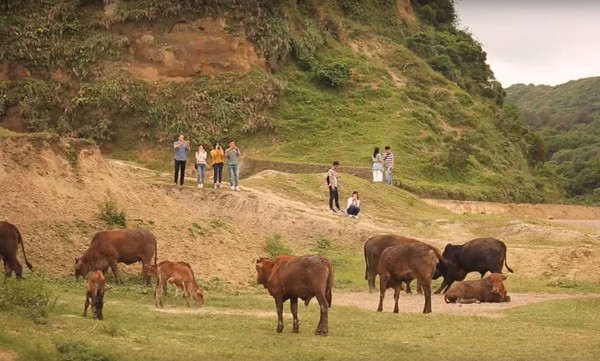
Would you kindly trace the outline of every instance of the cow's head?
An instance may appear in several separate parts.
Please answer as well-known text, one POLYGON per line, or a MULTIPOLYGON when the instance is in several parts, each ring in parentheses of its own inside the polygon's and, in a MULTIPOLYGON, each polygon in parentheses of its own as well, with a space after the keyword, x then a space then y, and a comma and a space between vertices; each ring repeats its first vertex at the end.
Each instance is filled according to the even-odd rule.
POLYGON ((143 269, 144 275, 147 275, 157 277, 157 265, 147 265, 149 264, 145 265, 144 264, 143 269))
POLYGON ((499 273, 491 273, 489 277, 492 283, 492 293, 499 294, 497 295, 505 296, 506 294, 506 290, 504 286, 503 281, 507 279, 507 276, 503 274, 499 273))
POLYGON ((81 258, 75 258, 74 271, 75 277, 76 275, 76 280, 78 280, 80 276, 84 277, 89 273, 90 269, 89 264, 83 262, 81 258))
POLYGON ((192 292, 192 295, 193 297, 200 306, 203 305, 204 301, 203 300, 203 292, 201 288, 197 288, 196 290, 192 292))
POLYGON ((442 276, 446 278, 451 278, 456 279, 458 271, 456 264, 456 259, 462 247, 461 245, 457 245, 447 244, 442 254, 445 261, 439 262, 436 267, 435 271, 433 275, 433 279, 437 279, 442 276))
POLYGON ((267 287, 267 283, 271 273, 274 263, 272 259, 262 257, 256 260, 257 283, 261 284, 265 287, 267 287))

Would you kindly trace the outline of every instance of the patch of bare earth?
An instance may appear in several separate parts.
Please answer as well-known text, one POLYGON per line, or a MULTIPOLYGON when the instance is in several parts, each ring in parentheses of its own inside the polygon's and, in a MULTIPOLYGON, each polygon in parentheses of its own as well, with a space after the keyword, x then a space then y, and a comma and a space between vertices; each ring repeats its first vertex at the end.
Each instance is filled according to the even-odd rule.
POLYGON ((0 361, 13 361, 17 360, 17 354, 11 351, 8 351, 0 349, 0 361))

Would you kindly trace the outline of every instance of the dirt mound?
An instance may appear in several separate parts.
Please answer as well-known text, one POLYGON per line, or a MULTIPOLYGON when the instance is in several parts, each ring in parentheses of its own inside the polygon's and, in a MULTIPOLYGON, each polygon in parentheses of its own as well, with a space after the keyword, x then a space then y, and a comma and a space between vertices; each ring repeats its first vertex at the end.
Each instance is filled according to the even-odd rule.
POLYGON ((157 26, 150 28, 137 25, 122 25, 116 28, 128 36, 131 42, 129 53, 122 64, 123 68, 136 77, 149 81, 165 80, 182 81, 197 74, 216 74, 225 72, 248 73, 254 66, 265 68, 265 61, 258 56, 253 46, 246 40, 243 29, 232 29, 226 28, 224 20, 201 19, 193 22, 178 23, 166 29, 157 26))

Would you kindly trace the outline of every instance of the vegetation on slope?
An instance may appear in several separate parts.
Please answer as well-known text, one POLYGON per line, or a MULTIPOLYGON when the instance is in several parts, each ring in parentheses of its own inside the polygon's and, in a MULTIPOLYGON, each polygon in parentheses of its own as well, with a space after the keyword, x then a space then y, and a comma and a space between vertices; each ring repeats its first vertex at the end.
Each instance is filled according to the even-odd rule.
POLYGON ((287 160, 329 163, 335 157, 346 164, 370 166, 369 154, 374 146, 392 145, 399 161, 398 175, 408 188, 427 195, 490 200, 543 202, 555 199, 559 194, 550 180, 533 172, 537 144, 513 110, 502 108, 504 92, 493 76, 480 45, 465 32, 457 29, 452 1, 333 0, 221 1, 184 0, 165 2, 146 0, 122 0, 103 8, 98 2, 86 0, 11 1, 9 10, 0 15, 0 41, 10 45, 0 50, 0 62, 29 75, 0 80, 0 116, 18 115, 25 131, 46 131, 91 138, 107 144, 134 138, 137 148, 169 141, 179 131, 190 135, 194 143, 241 137, 254 156, 287 160), (247 74, 231 73, 212 75, 195 74, 182 81, 143 81, 117 66, 133 47, 127 25, 157 32, 168 32, 170 27, 208 17, 223 19, 227 32, 245 36, 264 60, 265 69, 256 68, 247 74), (56 73, 66 75, 68 82, 57 78, 56 73))
POLYGON ((572 200, 600 205, 600 77, 577 80, 553 87, 543 85, 539 86, 519 84, 507 88, 507 102, 516 104, 520 110, 524 121, 543 136, 547 150, 546 158, 548 161, 547 166, 561 176, 564 186, 572 200))

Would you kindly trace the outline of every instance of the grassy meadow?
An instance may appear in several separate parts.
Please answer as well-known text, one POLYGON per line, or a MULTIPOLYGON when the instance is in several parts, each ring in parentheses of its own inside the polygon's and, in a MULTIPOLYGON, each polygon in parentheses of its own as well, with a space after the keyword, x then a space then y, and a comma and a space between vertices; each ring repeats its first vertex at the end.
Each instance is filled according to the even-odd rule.
MULTIPOLYGON (((600 342, 600 319, 594 316, 600 304, 600 298, 587 298, 539 303, 507 310, 498 318, 448 315, 435 312, 429 315, 380 313, 362 308, 335 305, 336 295, 358 286, 358 278, 350 277, 349 284, 336 288, 330 313, 329 334, 326 338, 313 335, 319 316, 317 303, 313 301, 310 306, 299 308, 300 334, 291 334, 291 318, 287 302, 284 309, 285 327, 283 334, 275 334, 276 315, 272 298, 262 289, 252 289, 220 291, 205 289, 205 306, 187 309, 183 300, 171 291, 166 299, 164 313, 154 307, 153 289, 140 286, 137 277, 130 278, 123 286, 110 285, 105 297, 104 322, 81 317, 84 299, 84 283, 69 279, 49 279, 36 275, 31 275, 17 285, 13 278, 0 287, 5 296, 30 287, 40 287, 48 291, 49 304, 45 306, 11 307, 0 301, 0 349, 15 351, 19 360, 199 360, 373 360, 377 359, 446 360, 479 360, 483 357, 489 360, 530 360, 542 357, 549 360, 595 360, 600 342)), ((347 277, 343 266, 338 268, 341 280, 347 277)), ((346 263, 359 275, 352 261, 346 263)))

